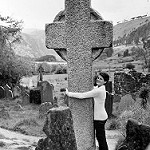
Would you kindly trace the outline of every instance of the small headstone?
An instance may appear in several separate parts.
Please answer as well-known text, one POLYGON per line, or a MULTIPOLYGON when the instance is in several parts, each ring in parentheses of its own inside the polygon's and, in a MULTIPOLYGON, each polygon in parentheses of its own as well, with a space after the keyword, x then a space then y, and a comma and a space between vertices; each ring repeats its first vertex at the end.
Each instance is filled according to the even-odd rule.
POLYGON ((19 97, 21 94, 21 89, 17 86, 16 85, 13 89, 13 93, 14 97, 15 98, 19 97))
POLYGON ((0 99, 5 98, 5 90, 1 85, 0 88, 0 99))
POLYGON ((10 85, 9 87, 7 83, 4 87, 5 91, 5 95, 7 99, 12 99, 13 97, 13 92, 11 90, 10 85))
POLYGON ((0 118, 5 119, 9 119, 10 117, 10 116, 6 108, 4 107, 0 109, 0 118))
POLYGON ((39 118, 42 118, 46 116, 49 110, 49 109, 53 108, 53 106, 51 102, 44 102, 46 103, 42 103, 39 108, 39 118))
POLYGON ((118 146, 117 150, 146 150, 146 147, 147 149, 150 143, 150 126, 138 123, 136 120, 130 119, 129 119, 126 126, 126 137, 124 141, 123 141, 121 145, 118 146))
POLYGON ((38 142, 38 144, 35 150, 77 150, 77 148, 75 136, 73 125, 72 115, 70 110, 69 107, 57 107, 50 109, 46 119, 45 124, 43 128, 43 130, 45 133, 47 137, 44 139, 40 139, 38 142))
POLYGON ((47 102, 51 102, 53 105, 53 94, 54 86, 47 81, 41 81, 39 86, 41 86, 41 103, 47 102))

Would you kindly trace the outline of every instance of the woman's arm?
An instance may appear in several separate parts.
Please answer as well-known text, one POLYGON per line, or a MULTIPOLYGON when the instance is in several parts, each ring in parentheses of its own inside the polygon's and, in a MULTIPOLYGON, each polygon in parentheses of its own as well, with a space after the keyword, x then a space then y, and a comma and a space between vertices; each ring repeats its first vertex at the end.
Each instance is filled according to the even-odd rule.
POLYGON ((98 94, 98 90, 94 89, 90 91, 81 93, 75 92, 69 92, 67 88, 66 90, 66 94, 67 96, 76 98, 81 99, 94 97, 98 96, 99 92, 98 94))

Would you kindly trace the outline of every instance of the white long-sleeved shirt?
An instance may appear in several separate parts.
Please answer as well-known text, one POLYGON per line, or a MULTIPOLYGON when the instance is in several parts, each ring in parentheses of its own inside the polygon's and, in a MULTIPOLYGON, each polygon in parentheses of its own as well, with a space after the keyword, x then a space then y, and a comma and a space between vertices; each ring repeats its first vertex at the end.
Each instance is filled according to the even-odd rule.
POLYGON ((92 90, 87 92, 81 93, 79 93, 69 92, 69 95, 67 96, 74 97, 80 99, 89 98, 91 97, 92 98, 93 96, 94 100, 94 120, 106 120, 108 117, 107 113, 105 109, 105 104, 106 94, 106 90, 104 85, 103 85, 99 87, 96 87, 92 90))

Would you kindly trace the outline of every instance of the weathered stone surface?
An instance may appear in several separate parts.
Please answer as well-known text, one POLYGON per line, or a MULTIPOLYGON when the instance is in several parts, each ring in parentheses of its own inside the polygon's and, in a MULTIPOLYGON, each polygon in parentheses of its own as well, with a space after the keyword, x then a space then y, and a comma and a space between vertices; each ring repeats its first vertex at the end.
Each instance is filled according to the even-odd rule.
MULTIPOLYGON (((60 22, 55 22, 47 25, 45 30, 46 34, 46 47, 59 50, 60 56, 66 57, 68 68, 68 87, 69 91, 76 92, 83 92, 91 90, 93 86, 92 79, 92 64, 93 60, 97 58, 102 52, 104 48, 108 47, 112 47, 113 26, 110 22, 102 20, 91 20, 90 10, 91 12, 90 4, 90 0, 65 0, 65 15, 64 21, 60 22)), ((75 133, 78 147, 79 150, 84 150, 91 149, 94 147, 93 112, 93 103, 92 99, 87 99, 83 101, 77 100, 78 99, 69 98, 69 106, 72 112, 74 124, 75 133)))
POLYGON ((53 106, 51 102, 44 102, 46 103, 42 103, 40 106, 39 111, 39 118, 41 118, 46 117, 47 113, 49 110, 49 108, 50 110, 53 106))
POLYGON ((126 130, 126 137, 122 144, 119 146, 117 150, 146 150, 146 149, 148 146, 150 142, 150 126, 144 125, 145 124, 140 124, 136 121, 132 119, 129 119, 127 123, 126 130))
POLYGON ((47 138, 39 140, 38 145, 35 150, 77 150, 77 148, 75 136, 73 126, 73 122, 71 112, 69 108, 67 107, 56 107, 51 109, 50 109, 46 119, 45 126, 44 124, 43 130, 47 136, 47 138))
POLYGON ((39 82, 39 84, 38 88, 39 88, 41 92, 41 103, 47 102, 51 102, 53 105, 53 94, 54 86, 47 81, 43 81, 39 82))

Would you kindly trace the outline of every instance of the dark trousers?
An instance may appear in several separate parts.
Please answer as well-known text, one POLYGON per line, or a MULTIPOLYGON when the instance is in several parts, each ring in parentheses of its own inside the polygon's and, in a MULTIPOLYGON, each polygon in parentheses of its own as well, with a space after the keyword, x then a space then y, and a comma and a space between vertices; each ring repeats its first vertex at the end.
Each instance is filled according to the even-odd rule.
POLYGON ((105 130, 105 124, 107 120, 102 121, 96 120, 94 120, 94 134, 96 130, 96 136, 99 146, 99 150, 108 150, 108 147, 106 139, 105 130))

